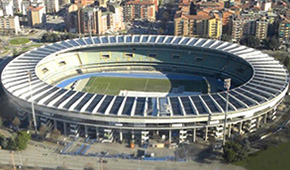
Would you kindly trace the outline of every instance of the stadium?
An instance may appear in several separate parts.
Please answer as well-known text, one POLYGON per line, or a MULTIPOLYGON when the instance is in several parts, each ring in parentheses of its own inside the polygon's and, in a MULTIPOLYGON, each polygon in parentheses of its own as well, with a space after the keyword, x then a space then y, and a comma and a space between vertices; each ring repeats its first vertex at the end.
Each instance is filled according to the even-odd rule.
POLYGON ((211 137, 218 139, 223 138, 223 130, 226 107, 226 92, 223 87, 224 79, 231 78, 231 87, 229 91, 229 97, 226 132, 228 137, 235 134, 251 133, 264 124, 275 119, 277 106, 281 103, 288 89, 289 75, 285 67, 272 57, 257 50, 244 46, 216 40, 197 38, 157 35, 121 35, 117 36, 101 36, 67 40, 45 45, 27 52, 12 60, 4 69, 2 73, 2 82, 5 92, 18 109, 21 120, 31 120, 32 102, 35 110, 38 127, 45 124, 49 129, 56 128, 66 135, 96 138, 103 142, 124 141, 134 141, 141 144, 145 143, 152 139, 164 140, 170 143, 193 142, 200 140, 207 140, 211 137), (29 81, 28 71, 32 75, 29 81))

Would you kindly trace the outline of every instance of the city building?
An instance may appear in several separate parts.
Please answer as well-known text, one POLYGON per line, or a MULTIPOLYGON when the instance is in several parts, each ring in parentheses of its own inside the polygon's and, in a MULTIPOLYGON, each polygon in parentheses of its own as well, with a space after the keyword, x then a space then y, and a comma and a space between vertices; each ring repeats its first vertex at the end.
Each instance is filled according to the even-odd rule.
POLYGON ((101 35, 106 33, 112 33, 120 31, 125 29, 125 25, 123 21, 123 7, 121 6, 119 1, 113 1, 111 2, 107 2, 106 8, 89 5, 78 7, 78 5, 74 4, 67 5, 65 9, 66 13, 65 19, 66 25, 66 30, 70 32, 75 32, 88 35, 90 34, 95 35, 101 35))
POLYGON ((229 28, 232 38, 233 42, 238 42, 243 36, 247 35, 251 35, 255 36, 261 40, 266 39, 269 34, 273 34, 275 28, 274 27, 275 16, 270 13, 243 13, 239 15, 235 15, 230 17, 229 28))
POLYGON ((126 22, 134 20, 142 20, 155 21, 156 19, 155 14, 157 10, 156 7, 156 2, 151 0, 132 0, 125 2, 124 9, 124 17, 126 22))
POLYGON ((107 4, 107 10, 110 11, 110 17, 109 21, 110 21, 108 25, 108 29, 112 29, 111 30, 116 32, 117 31, 124 30, 125 28, 123 12, 123 8, 120 4, 120 2, 110 2, 108 3, 107 4))
POLYGON ((209 15, 211 14, 202 11, 198 11, 197 15, 193 15, 181 14, 183 13, 176 14, 174 21, 175 25, 175 35, 183 36, 198 37, 207 37, 216 39, 220 38, 222 29, 222 24, 221 20, 214 15, 209 15))
POLYGON ((261 10, 263 11, 267 11, 271 10, 272 4, 271 0, 267 1, 269 0, 264 0, 261 5, 261 10))
POLYGON ((87 5, 90 5, 94 3, 94 0, 74 0, 74 3, 78 5, 80 7, 87 5))
POLYGON ((60 0, 60 6, 68 4, 72 3, 71 2, 71 0, 60 0))
POLYGON ((46 20, 46 16, 45 9, 43 6, 30 6, 29 5, 27 14, 28 20, 28 22, 31 27, 42 27, 44 23, 45 25, 46 20))
POLYGON ((99 6, 100 7, 108 8, 107 7, 108 0, 98 0, 99 6))
POLYGON ((228 10, 224 11, 222 11, 222 30, 223 34, 226 34, 231 35, 229 34, 230 32, 230 19, 231 19, 230 17, 235 15, 236 14, 232 11, 228 10))
POLYGON ((231 18, 229 24, 230 31, 229 31, 233 42, 239 42, 240 40, 243 36, 243 24, 244 24, 242 20, 238 18, 231 16, 233 17, 229 17, 231 18))
POLYGON ((13 0, 13 5, 16 12, 18 12, 22 13, 22 8, 23 10, 22 5, 23 0, 13 0))
POLYGON ((107 28, 107 16, 102 14, 104 13, 102 11, 100 8, 88 6, 85 6, 78 10, 78 33, 85 34, 91 34, 96 35, 104 34, 107 28))
POLYGON ((279 40, 284 44, 288 44, 290 43, 289 39, 290 41, 290 20, 286 18, 282 18, 284 19, 280 22, 279 27, 278 33, 279 35, 279 40))
POLYGON ((78 5, 74 4, 70 4, 65 7, 65 19, 64 19, 65 21, 66 31, 73 33, 77 33, 78 31, 78 5))
POLYGON ((255 33, 254 35, 261 40, 263 40, 267 38, 268 32, 268 26, 269 20, 265 17, 261 17, 260 19, 256 20, 255 25, 255 33))
POLYGON ((0 18, 0 35, 14 35, 18 34, 21 29, 20 27, 19 18, 18 16, 3 16, 1 17, 0 18))
POLYGON ((46 9, 46 13, 55 13, 59 11, 59 0, 44 0, 45 7, 46 9))
POLYGON ((4 13, 0 15, 1 17, 1 15, 4 16, 12 16, 14 15, 13 6, 13 0, 1 0, 0 3, 0 9, 2 9, 2 12, 0 13, 4 13))

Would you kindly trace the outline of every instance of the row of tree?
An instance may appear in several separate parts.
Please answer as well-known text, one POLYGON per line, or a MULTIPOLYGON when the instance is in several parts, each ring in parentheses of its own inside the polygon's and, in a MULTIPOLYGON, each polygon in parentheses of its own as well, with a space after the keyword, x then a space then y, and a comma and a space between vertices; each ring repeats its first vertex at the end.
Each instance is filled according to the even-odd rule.
POLYGON ((17 136, 13 135, 9 138, 6 138, 2 135, 0 135, 0 144, 1 148, 6 149, 15 150, 22 151, 20 150, 25 150, 27 146, 28 142, 31 138, 29 131, 18 131, 16 135, 17 136))
POLYGON ((41 39, 42 42, 55 42, 68 39, 71 39, 79 37, 77 34, 69 33, 60 34, 52 33, 44 33, 41 39))
MULTIPOLYGON (((272 37, 267 38, 261 41, 256 36, 250 35, 246 35, 240 40, 240 44, 245 45, 249 47, 255 48, 262 47, 266 49, 276 50, 280 47, 280 43, 277 37, 274 36, 272 37)), ((224 41, 231 41, 231 36, 227 35, 222 35, 221 40, 224 41)))
POLYGON ((251 149, 249 140, 245 138, 245 139, 242 140, 240 139, 231 140, 227 142, 226 143, 223 147, 223 157, 226 162, 231 163, 244 160, 248 158, 248 156, 250 149, 251 149))

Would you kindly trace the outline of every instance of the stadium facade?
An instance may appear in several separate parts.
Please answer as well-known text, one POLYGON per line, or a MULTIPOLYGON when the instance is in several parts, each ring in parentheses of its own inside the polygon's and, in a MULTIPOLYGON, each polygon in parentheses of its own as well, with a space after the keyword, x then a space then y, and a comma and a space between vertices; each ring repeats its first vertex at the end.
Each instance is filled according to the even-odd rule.
POLYGON ((39 126, 43 124, 50 128, 57 128, 67 135, 97 137, 109 142, 114 141, 125 141, 134 139, 136 142, 143 143, 153 138, 162 138, 170 142, 180 142, 201 140, 207 140, 211 137, 222 138, 226 103, 226 92, 221 90, 201 95, 180 95, 164 97, 141 97, 115 96, 103 94, 93 94, 60 88, 54 86, 61 81, 82 74, 101 72, 138 71, 151 72, 151 71, 184 73, 219 79, 232 78, 232 87, 229 92, 229 109, 227 119, 227 136, 249 132, 253 132, 263 124, 276 119, 276 108, 282 101, 288 89, 289 75, 285 67, 272 57, 257 50, 245 46, 214 40, 174 36, 152 35, 121 35, 119 36, 111 36, 89 37, 63 41, 43 46, 24 53, 9 63, 2 72, 2 81, 4 89, 10 99, 19 109, 19 115, 22 120, 31 119, 31 101, 35 104, 36 117, 39 126), (29 70, 31 74, 31 93, 27 73, 29 70))

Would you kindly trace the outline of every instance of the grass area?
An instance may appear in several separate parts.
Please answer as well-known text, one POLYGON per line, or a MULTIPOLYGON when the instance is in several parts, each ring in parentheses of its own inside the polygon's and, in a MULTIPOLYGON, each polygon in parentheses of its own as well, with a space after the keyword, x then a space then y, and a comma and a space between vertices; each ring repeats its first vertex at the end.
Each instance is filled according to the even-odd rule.
POLYGON ((20 45, 25 44, 31 41, 27 38, 16 38, 11 40, 10 39, 10 44, 13 45, 20 45))
POLYGON ((154 92, 169 92, 175 87, 183 86, 185 91, 198 92, 202 91, 200 92, 206 93, 207 91, 207 86, 205 81, 195 80, 180 80, 158 79, 136 78, 128 78, 108 77, 91 77, 90 79, 85 86, 83 90, 83 91, 93 93, 97 93, 114 95, 118 95, 121 90, 135 91, 154 92))
POLYGON ((288 142, 279 144, 277 147, 271 147, 266 150, 263 150, 254 154, 255 155, 251 155, 247 161, 239 162, 235 164, 239 165, 244 167, 249 170, 275 170, 273 169, 280 170, 289 170, 290 147, 290 141, 288 142))
POLYGON ((41 43, 39 44, 33 44, 28 47, 32 48, 37 48, 43 45, 45 45, 41 43))
POLYGON ((10 50, 10 49, 11 48, 7 47, 2 48, 7 51, 10 50))
POLYGON ((21 53, 24 52, 25 52, 29 50, 29 47, 24 47, 21 49, 21 53))
POLYGON ((19 51, 20 54, 28 51, 34 48, 37 48, 43 45, 44 44, 33 44, 22 48, 21 51, 19 51))

